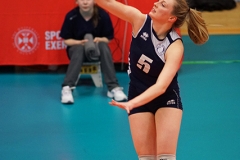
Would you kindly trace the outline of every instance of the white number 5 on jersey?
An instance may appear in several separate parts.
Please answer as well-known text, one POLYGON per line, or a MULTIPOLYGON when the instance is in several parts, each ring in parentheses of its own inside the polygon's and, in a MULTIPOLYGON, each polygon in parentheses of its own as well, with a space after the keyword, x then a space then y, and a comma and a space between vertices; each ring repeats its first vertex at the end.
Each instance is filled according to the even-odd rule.
POLYGON ((153 60, 149 58, 143 54, 142 54, 139 60, 138 61, 137 67, 141 69, 143 69, 144 72, 147 73, 150 71, 150 65, 153 61, 153 60))

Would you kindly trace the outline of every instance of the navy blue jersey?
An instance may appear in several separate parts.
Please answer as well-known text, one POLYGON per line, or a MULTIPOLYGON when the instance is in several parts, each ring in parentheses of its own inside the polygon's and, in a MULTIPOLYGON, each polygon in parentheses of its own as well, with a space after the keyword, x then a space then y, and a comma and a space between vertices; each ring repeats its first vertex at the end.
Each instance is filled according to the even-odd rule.
MULTIPOLYGON (((152 26, 152 22, 151 18, 147 14, 145 22, 137 34, 132 36, 132 40, 130 49, 129 60, 129 67, 128 71, 130 79, 130 84, 136 88, 138 88, 139 92, 143 92, 151 86, 156 83, 157 79, 163 68, 165 64, 165 55, 166 51, 171 44, 178 39, 182 38, 173 30, 169 31, 165 38, 161 40, 159 39, 154 31, 152 26)), ((167 90, 170 89, 178 89, 177 74, 176 74, 172 81, 167 90)))
POLYGON ((80 40, 84 39, 85 33, 89 33, 93 35, 93 37, 105 37, 109 39, 110 40, 114 38, 114 31, 113 27, 112 22, 108 13, 104 10, 98 7, 98 23, 96 27, 95 27, 93 22, 93 18, 87 21, 81 16, 78 6, 70 11, 66 14, 64 22, 61 29, 60 36, 64 39, 73 39, 80 40))

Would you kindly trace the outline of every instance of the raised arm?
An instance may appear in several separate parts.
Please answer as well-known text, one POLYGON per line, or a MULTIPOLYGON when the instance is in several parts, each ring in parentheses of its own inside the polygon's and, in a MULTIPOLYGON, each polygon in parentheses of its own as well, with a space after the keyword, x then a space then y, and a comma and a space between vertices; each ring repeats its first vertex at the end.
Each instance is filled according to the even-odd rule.
POLYGON ((95 1, 99 6, 108 11, 112 14, 118 17, 123 20, 127 21, 127 22, 131 23, 131 24, 133 28, 133 32, 135 32, 136 33, 142 25, 146 18, 144 14, 143 14, 137 9, 131 6, 129 6, 115 0, 95 0, 95 1))

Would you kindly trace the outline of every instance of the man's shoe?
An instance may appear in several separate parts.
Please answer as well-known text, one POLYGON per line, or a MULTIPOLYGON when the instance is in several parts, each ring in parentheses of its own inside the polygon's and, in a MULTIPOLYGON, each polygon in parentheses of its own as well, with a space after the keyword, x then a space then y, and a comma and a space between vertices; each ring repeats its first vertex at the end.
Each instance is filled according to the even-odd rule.
POLYGON ((123 89, 122 87, 116 87, 110 91, 107 92, 107 96, 110 98, 112 98, 116 101, 122 102, 120 101, 126 101, 127 100, 127 96, 124 94, 123 89))
POLYGON ((72 95, 72 91, 70 87, 69 86, 65 86, 62 88, 61 95, 61 102, 65 104, 73 104, 74 102, 73 96, 72 95))

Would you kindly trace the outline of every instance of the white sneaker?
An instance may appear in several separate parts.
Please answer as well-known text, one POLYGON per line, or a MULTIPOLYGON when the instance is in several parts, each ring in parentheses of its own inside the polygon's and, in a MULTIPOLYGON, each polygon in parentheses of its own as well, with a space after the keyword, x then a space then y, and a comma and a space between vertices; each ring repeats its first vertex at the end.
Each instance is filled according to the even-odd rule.
POLYGON ((124 94, 122 90, 124 89, 121 87, 116 87, 110 91, 107 92, 107 96, 110 98, 112 98, 116 101, 126 101, 127 100, 127 96, 124 94))
POLYGON ((70 104, 74 103, 74 100, 72 95, 72 91, 70 87, 69 86, 65 86, 62 88, 61 95, 62 93, 61 98, 61 102, 66 104, 70 104))

